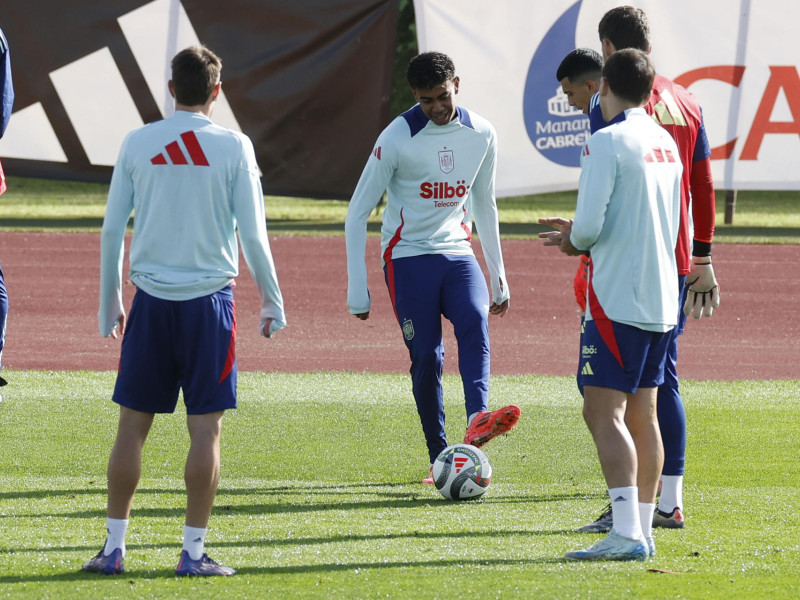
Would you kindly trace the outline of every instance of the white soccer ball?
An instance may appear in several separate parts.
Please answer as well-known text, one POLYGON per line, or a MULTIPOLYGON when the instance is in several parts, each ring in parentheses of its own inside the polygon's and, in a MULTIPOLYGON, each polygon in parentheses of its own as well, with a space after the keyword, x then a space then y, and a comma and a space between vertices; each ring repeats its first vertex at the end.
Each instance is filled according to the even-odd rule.
POLYGON ((492 475, 492 468, 487 455, 475 446, 464 444, 455 444, 442 451, 434 462, 432 473, 436 488, 445 498, 453 500, 465 500, 481 496, 487 489, 491 481, 492 475))

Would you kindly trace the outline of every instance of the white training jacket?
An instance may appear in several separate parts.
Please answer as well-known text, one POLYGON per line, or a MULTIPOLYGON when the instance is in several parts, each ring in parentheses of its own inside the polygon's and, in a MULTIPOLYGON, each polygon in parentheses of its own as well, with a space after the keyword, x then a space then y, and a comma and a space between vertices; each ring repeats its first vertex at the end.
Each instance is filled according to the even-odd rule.
POLYGON ((382 265, 388 260, 427 254, 471 255, 472 221, 474 217, 490 276, 492 301, 500 304, 510 297, 501 251, 495 189, 497 143, 495 130, 489 122, 475 113, 458 107, 455 119, 446 125, 438 126, 427 118, 418 104, 392 121, 380 135, 363 171, 350 203, 345 225, 347 253, 348 285, 347 301, 351 315, 370 311, 370 301, 365 260, 368 218, 386 190, 387 199, 382 222, 382 265))
MULTIPOLYGON (((680 186, 682 167, 677 147, 672 137, 641 108, 625 110, 625 119, 593 133, 582 152, 578 199, 570 240, 577 250, 591 250, 592 270, 589 285, 589 300, 593 291, 605 316, 612 320, 650 331, 666 332, 676 325, 678 312, 677 271, 675 252, 680 212, 680 186)), ((600 314, 592 314, 591 302, 587 302, 586 319, 601 318, 600 314)))
POLYGON ((272 333, 286 325, 283 301, 267 236, 263 194, 252 141, 243 134, 216 125, 203 114, 178 110, 173 116, 132 131, 124 140, 112 177, 101 237, 101 261, 99 327, 102 335, 109 336, 123 307, 121 288, 125 229, 130 216, 134 211, 134 230, 130 251, 130 280, 139 289, 161 299, 181 301, 212 294, 230 285, 238 274, 237 228, 245 260, 258 288, 262 303, 261 329, 268 319, 275 319, 270 329, 272 333))

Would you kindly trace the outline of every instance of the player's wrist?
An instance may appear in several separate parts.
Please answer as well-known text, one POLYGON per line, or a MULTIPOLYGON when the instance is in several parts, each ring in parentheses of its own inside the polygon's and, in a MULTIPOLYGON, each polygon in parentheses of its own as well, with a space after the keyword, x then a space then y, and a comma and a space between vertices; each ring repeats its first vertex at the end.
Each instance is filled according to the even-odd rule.
MULTIPOLYGON (((693 259, 704 258, 708 258, 710 263, 711 255, 711 242, 706 242, 694 239, 692 246, 692 253, 693 259)), ((703 264, 701 263, 695 263, 698 264, 703 264)))

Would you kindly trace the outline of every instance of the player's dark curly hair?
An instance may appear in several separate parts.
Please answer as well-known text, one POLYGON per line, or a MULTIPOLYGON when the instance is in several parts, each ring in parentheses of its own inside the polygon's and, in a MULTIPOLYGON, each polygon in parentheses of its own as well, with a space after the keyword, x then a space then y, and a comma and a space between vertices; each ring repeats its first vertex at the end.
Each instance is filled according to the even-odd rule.
POLYGON ((406 75, 409 85, 414 89, 431 89, 454 79, 455 75, 455 69, 453 61, 445 54, 438 52, 427 52, 418 55, 411 60, 407 68, 406 75))
POLYGON ((190 47, 183 50, 174 57, 171 64, 173 85, 175 93, 176 102, 186 106, 204 105, 209 98, 216 84, 219 80, 222 66, 221 60, 209 48, 202 47, 190 47))
POLYGON ((587 79, 600 80, 603 64, 603 60, 601 56, 597 51, 587 48, 577 48, 566 55, 560 64, 557 71, 556 76, 557 81, 561 81, 566 78, 572 83, 582 83, 587 79))
POLYGON ((613 44, 616 50, 628 48, 635 48, 648 53, 651 49, 649 25, 646 14, 640 9, 629 6, 622 6, 610 10, 603 16, 599 23, 598 30, 600 40, 607 39, 613 44))
POLYGON ((603 68, 602 75, 606 79, 611 90, 616 96, 642 106, 647 102, 652 90, 655 73, 655 69, 648 55, 643 51, 633 48, 615 51, 607 60, 603 68))

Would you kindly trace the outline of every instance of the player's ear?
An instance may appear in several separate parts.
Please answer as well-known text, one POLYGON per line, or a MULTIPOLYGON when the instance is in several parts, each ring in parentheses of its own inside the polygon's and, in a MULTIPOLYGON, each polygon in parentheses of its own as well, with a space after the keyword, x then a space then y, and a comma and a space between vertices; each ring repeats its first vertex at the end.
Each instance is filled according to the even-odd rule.
POLYGON ((606 60, 616 51, 614 44, 607 38, 603 38, 601 41, 603 58, 606 60))
POLYGON ((598 87, 598 92, 600 96, 605 96, 608 92, 610 89, 608 81, 605 77, 603 77, 600 82, 599 89, 598 87))
POLYGON ((456 76, 453 81, 454 87, 454 94, 457 94, 458 92, 459 85, 460 81, 460 77, 456 76))
POLYGON ((168 83, 168 87, 170 95, 174 98, 175 98, 174 85, 172 80, 169 80, 168 83))

